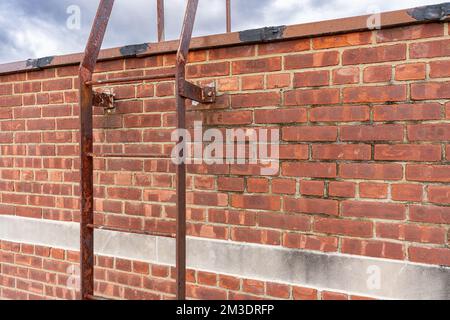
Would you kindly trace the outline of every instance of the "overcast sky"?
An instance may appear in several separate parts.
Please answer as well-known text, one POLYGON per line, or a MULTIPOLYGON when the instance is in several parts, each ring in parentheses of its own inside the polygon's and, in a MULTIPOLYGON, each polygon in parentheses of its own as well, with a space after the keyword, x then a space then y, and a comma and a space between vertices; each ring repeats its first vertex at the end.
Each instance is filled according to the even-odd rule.
MULTIPOLYGON (((0 63, 78 52, 84 49, 96 9, 98 5, 99 0, 0 0, 0 63), (71 15, 66 11, 73 5, 79 6, 81 12, 80 29, 68 28, 67 22, 71 15)), ((360 0, 356 1, 346 0, 232 0, 233 30, 236 31, 267 26, 296 24, 366 14, 377 8, 382 11, 388 11, 444 2, 433 0, 360 0)), ((156 0, 116 0, 103 48, 156 41, 156 0)), ((203 35, 221 33, 225 31, 225 0, 200 0, 194 35, 203 35)), ((180 31, 186 0, 166 0, 166 38, 177 39, 180 31)))

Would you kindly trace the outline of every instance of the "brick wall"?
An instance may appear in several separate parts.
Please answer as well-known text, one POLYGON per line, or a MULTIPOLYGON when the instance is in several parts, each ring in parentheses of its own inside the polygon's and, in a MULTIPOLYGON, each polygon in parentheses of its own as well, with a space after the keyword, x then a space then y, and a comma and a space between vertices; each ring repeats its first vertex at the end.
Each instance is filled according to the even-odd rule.
MULTIPOLYGON (((206 128, 279 128, 281 133, 280 171, 274 176, 260 176, 257 165, 190 165, 188 181, 188 234, 192 236, 327 252, 332 252, 450 266, 449 230, 450 218, 450 43, 448 23, 431 23, 381 30, 197 51, 191 53, 187 77, 205 84, 215 83, 220 95, 215 105, 188 105, 188 120, 202 120, 206 128)), ((79 221, 77 65, 0 76, 0 214, 50 220, 79 221)), ((144 159, 97 159, 96 165, 96 220, 100 225, 164 232, 175 230, 175 168, 170 160, 144 159)), ((150 83, 117 85, 101 88, 115 93, 117 110, 112 114, 103 115, 103 110, 96 110, 95 125, 96 151, 111 153, 145 153, 169 156, 173 146, 170 135, 175 127, 174 82, 150 83)), ((75 262, 76 253, 2 242, 0 265, 0 296, 6 298, 75 297, 63 284, 64 274, 59 271, 68 260, 75 262)), ((168 298, 173 290, 168 268, 125 262, 123 271, 119 260, 99 258, 100 292, 124 298, 168 298)), ((197 272, 195 280, 191 275, 190 296, 197 298, 237 298, 252 294, 261 297, 294 298, 298 295, 312 298, 334 296, 330 293, 204 274, 197 272)), ((174 66, 175 57, 172 53, 141 58, 117 59, 99 63, 96 70, 98 79, 150 74, 162 68, 174 66)))

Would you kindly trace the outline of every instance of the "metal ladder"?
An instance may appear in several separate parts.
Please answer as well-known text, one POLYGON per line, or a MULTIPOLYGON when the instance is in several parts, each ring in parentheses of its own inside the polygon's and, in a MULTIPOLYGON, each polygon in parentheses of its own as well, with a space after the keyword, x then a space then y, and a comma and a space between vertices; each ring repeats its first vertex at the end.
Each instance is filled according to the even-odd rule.
MULTIPOLYGON (((176 225, 176 234, 169 234, 112 228, 100 226, 94 223, 94 158, 156 158, 148 155, 116 154, 94 154, 93 135, 93 107, 113 108, 113 98, 110 94, 94 92, 93 88, 102 85, 148 81, 174 80, 176 85, 176 99, 177 129, 186 129, 185 101, 188 99, 202 103, 214 103, 216 95, 215 89, 207 87, 203 88, 186 81, 186 67, 195 18, 198 6, 198 0, 188 0, 176 60, 176 67, 165 70, 159 74, 148 76, 134 77, 97 81, 92 80, 94 71, 114 3, 114 0, 101 0, 79 70, 80 140, 80 166, 81 180, 80 184, 81 202, 80 245, 81 285, 81 300, 103 300, 104 298, 94 296, 94 231, 98 229, 112 231, 176 238, 176 264, 177 300, 186 300, 186 163, 177 164, 176 178, 176 206, 177 210, 176 225)), ((162 1, 158 0, 158 39, 162 40, 164 36, 162 12, 163 12, 162 1)), ((186 143, 180 139, 181 146, 186 143)))

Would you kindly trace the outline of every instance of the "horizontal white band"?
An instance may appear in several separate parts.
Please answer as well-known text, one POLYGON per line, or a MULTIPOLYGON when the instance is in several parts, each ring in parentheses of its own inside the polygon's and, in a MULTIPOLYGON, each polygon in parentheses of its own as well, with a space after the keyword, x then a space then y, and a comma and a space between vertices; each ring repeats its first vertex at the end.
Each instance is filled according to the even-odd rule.
MULTIPOLYGON (((446 300, 450 299, 450 268, 375 258, 295 250, 278 247, 198 238, 188 238, 188 267, 194 269, 244 278, 283 283, 364 296, 386 299, 433 299, 446 300)), ((31 219, 9 216, 0 216, 0 240, 73 250, 79 250, 79 225, 75 223, 31 219)), ((95 248, 97 254, 164 265, 174 265, 175 257, 175 243, 173 239, 105 231, 96 231, 95 248)))

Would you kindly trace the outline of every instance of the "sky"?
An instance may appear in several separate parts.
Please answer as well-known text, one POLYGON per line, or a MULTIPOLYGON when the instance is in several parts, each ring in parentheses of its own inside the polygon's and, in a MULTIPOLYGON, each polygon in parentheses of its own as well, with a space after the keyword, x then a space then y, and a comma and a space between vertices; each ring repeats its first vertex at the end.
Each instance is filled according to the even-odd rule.
MULTIPOLYGON (((0 0, 0 63, 4 63, 48 56, 80 52, 84 50, 99 0, 0 0)), ((382 12, 440 3, 445 0, 397 0, 393 1, 375 0, 232 0, 233 31, 237 31, 268 26, 288 25, 347 17, 372 13, 377 10, 382 12)), ((107 48, 156 41, 156 0, 116 0, 103 47, 107 48)), ((194 34, 198 36, 225 32, 225 0, 200 0, 194 34)), ((166 0, 166 39, 175 39, 179 37, 186 0, 166 0)))

